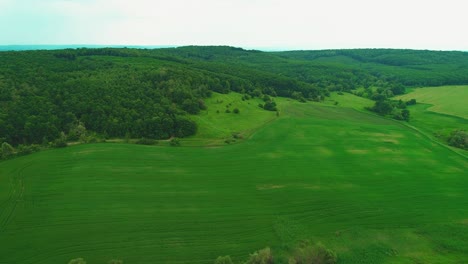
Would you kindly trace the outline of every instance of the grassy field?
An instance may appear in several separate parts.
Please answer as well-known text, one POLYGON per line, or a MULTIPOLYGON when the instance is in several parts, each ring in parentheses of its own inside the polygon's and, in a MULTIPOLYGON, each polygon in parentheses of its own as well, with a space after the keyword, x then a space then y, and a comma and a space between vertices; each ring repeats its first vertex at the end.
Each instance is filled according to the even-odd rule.
POLYGON ((468 119, 468 108, 467 104, 468 96, 468 86, 444 86, 440 87, 435 87, 419 88, 413 90, 407 94, 399 96, 394 99, 400 99, 407 101, 414 98, 419 103, 429 104, 433 105, 427 109, 427 110, 439 113, 456 116, 466 119, 468 119))
POLYGON ((366 107, 370 107, 374 105, 375 102, 369 99, 363 98, 364 97, 359 97, 349 93, 343 93, 339 94, 338 92, 332 92, 329 97, 325 98, 325 99, 324 103, 330 105, 335 105, 339 107, 343 107, 352 108, 360 110, 362 110, 366 107))
MULTIPOLYGON (((468 96, 468 86, 446 86, 442 87, 435 87, 414 89, 407 94, 394 98, 401 99, 406 101, 415 98, 418 103, 408 107, 411 113, 409 124, 419 129, 428 135, 445 143, 452 131, 460 129, 464 130, 468 130, 468 107, 466 103, 468 96)), ((468 151, 457 149, 458 152, 468 155, 468 151)))
MULTIPOLYGON (((260 99, 256 98, 244 101, 242 99, 243 95, 236 93, 225 94, 213 93, 211 98, 206 99, 206 104, 209 105, 209 108, 197 115, 192 116, 193 120, 197 122, 198 126, 198 131, 196 135, 188 140, 184 139, 185 143, 192 145, 222 145, 226 139, 232 139, 233 133, 240 133, 242 137, 246 138, 263 126, 277 118, 276 112, 262 110, 258 105, 264 102, 260 99), (239 111, 238 115, 233 112, 236 107, 239 111)), ((279 104, 287 105, 292 99, 278 98, 275 100, 279 104)))
MULTIPOLYGON (((39 264, 67 263, 71 258, 84 257, 90 264, 104 263, 113 258, 123 259, 125 263, 211 263, 218 255, 230 255, 236 260, 243 260, 254 250, 269 246, 279 255, 301 239, 320 241, 338 253, 340 263, 468 263, 468 160, 399 123, 349 108, 279 100, 280 116, 259 109, 256 103, 239 101, 235 94, 215 96, 207 112, 199 117, 204 120, 196 140, 206 140, 213 136, 228 137, 231 132, 249 131, 250 138, 240 143, 221 147, 183 147, 145 146, 126 144, 91 144, 46 151, 0 163, 0 264, 39 264), (240 109, 240 115, 216 113, 215 108, 224 109, 228 101, 240 109), (225 117, 224 127, 218 123, 217 115, 225 117), (252 124, 259 130, 249 129, 252 124)), ((345 95, 339 104, 357 107, 356 99, 345 95)))

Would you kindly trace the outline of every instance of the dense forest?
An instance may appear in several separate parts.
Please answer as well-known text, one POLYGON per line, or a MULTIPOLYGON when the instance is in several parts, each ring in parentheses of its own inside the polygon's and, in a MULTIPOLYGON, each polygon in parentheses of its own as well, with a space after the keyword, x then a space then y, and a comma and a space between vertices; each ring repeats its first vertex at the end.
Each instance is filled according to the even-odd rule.
MULTIPOLYGON (((189 117, 206 108, 204 101, 212 92, 227 93, 231 91, 242 93, 251 97, 278 96, 290 97, 302 101, 311 100, 320 101, 332 91, 346 91, 384 103, 394 95, 405 93, 405 87, 468 84, 468 53, 384 49, 266 52, 221 46, 217 47, 190 47, 155 49, 130 49, 126 48, 80 49, 0 52, 0 142, 6 142, 14 146, 37 144, 44 144, 58 140, 78 140, 86 131, 104 138, 117 137, 164 139, 190 136, 197 132, 197 124, 189 117)), ((388 104, 375 104, 382 109, 388 104)), ((399 104, 393 104, 396 110, 399 104)))

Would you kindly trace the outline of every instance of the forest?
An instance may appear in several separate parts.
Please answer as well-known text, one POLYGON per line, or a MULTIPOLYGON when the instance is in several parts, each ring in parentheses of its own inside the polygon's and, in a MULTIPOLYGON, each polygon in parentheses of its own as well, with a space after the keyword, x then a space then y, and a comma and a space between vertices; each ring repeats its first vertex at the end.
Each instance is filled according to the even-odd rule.
MULTIPOLYGON (((62 50, 16 51, 0 52, 0 141, 16 147, 37 144, 49 144, 58 140, 75 141, 85 133, 104 138, 136 138, 165 139, 191 136, 197 132, 197 124, 190 118, 206 108, 204 101, 212 92, 227 93, 234 91, 244 94, 248 97, 290 97, 300 101, 321 101, 332 91, 350 92, 376 101, 375 109, 389 114, 394 109, 399 109, 396 115, 397 119, 409 120, 409 112, 405 109, 405 103, 387 103, 392 96, 402 94, 409 87, 468 84, 468 53, 461 52, 377 49, 267 52, 222 46, 204 47, 190 46, 177 48, 153 49, 108 48, 94 49, 83 48, 62 50)), ((267 100, 264 106, 265 110, 276 110, 273 100, 267 100)))

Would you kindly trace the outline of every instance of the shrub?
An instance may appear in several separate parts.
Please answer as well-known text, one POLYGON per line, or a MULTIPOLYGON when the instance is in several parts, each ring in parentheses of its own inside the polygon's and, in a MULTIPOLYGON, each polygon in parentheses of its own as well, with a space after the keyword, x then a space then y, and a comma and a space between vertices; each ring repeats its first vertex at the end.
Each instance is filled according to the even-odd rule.
POLYGON ((13 155, 14 153, 14 149, 9 143, 5 142, 1 144, 1 157, 3 158, 7 158, 13 155))
POLYGON ((450 135, 448 139, 448 142, 451 146, 463 149, 468 150, 468 134, 466 131, 462 130, 454 130, 450 135))
POLYGON ((266 102, 263 107, 265 110, 272 111, 277 111, 276 104, 274 101, 268 101, 270 102, 266 102))
POLYGON ((62 148, 67 146, 67 139, 66 135, 62 132, 61 131, 60 137, 54 141, 54 147, 58 148, 62 148))
POLYGON ((230 256, 219 256, 214 262, 214 264, 233 264, 233 262, 230 256))
POLYGON ((415 105, 417 103, 416 100, 417 99, 412 99, 408 101, 407 100, 406 105, 415 105))
POLYGON ((170 143, 170 146, 180 146, 181 144, 179 139, 177 138, 172 138, 169 143, 170 143))
POLYGON ((250 254, 249 260, 245 263, 250 264, 273 264, 273 256, 271 251, 270 248, 267 247, 267 248, 254 252, 256 253, 250 254))
POLYGON ((232 132, 232 137, 235 139, 243 139, 243 135, 241 133, 237 132, 233 133, 232 132))
POLYGON ((307 242, 303 242, 295 251, 289 262, 289 263, 300 264, 335 264, 337 261, 337 257, 335 253, 331 250, 326 248, 325 246, 321 244, 311 245, 307 242))
POLYGON ((237 108, 234 108, 233 111, 234 114, 239 114, 240 112, 241 111, 237 108))

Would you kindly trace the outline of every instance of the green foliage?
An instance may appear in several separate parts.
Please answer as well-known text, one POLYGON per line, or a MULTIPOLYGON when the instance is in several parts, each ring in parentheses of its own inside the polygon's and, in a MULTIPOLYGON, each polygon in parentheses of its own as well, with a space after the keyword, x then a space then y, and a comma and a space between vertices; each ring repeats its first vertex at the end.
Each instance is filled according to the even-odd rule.
POLYGON ((278 110, 276 106, 276 103, 273 101, 269 101, 265 103, 263 107, 265 110, 272 111, 276 111, 278 110))
POLYGON ((181 145, 180 140, 181 139, 176 138, 172 138, 169 143, 170 143, 170 146, 176 147, 181 145))
POLYGON ((381 115, 386 115, 390 114, 393 110, 393 106, 391 102, 387 100, 380 100, 376 101, 374 106, 370 109, 373 111, 381 115))
POLYGON ((233 262, 230 256, 219 256, 214 262, 214 264, 233 264, 233 262))
POLYGON ((234 108, 233 111, 234 114, 239 114, 240 112, 241 111, 237 108, 234 108))
POLYGON ((462 130, 456 130, 452 132, 449 137, 448 140, 449 145, 459 148, 463 149, 468 150, 468 134, 466 131, 462 130))
POLYGON ((76 123, 78 124, 72 124, 69 130, 69 132, 67 136, 67 140, 70 141, 76 141, 80 140, 82 141, 86 138, 87 132, 86 128, 84 124, 80 122, 76 123))
MULTIPOLYGON (((45 140, 50 143, 60 137, 60 131, 64 131, 71 141, 79 140, 82 129, 75 124, 82 124, 88 131, 110 137, 123 137, 128 133, 137 138, 166 139, 175 134, 177 117, 198 113, 206 108, 204 101, 214 91, 222 93, 233 91, 243 93, 243 100, 249 100, 252 96, 267 99, 261 107, 275 112, 275 105, 268 98, 272 96, 286 96, 302 101, 311 100, 320 101, 331 91, 352 91, 360 89, 359 95, 379 100, 403 93, 406 86, 456 84, 468 83, 468 62, 466 53, 401 50, 342 50, 281 52, 271 53, 245 50, 228 47, 182 47, 174 49, 142 50, 130 49, 87 49, 48 51, 2 52, 0 70, 2 81, 0 88, 1 111, 0 124, 1 138, 15 146, 22 144, 40 144, 45 140)), ((193 135, 193 129, 178 134, 193 135)))
POLYGON ((410 99, 410 100, 406 102, 406 105, 410 106, 408 105, 414 105, 418 102, 415 101, 417 100, 413 98, 414 99, 410 99))
POLYGON ((14 155, 15 151, 15 150, 9 143, 5 142, 3 142, 1 146, 1 157, 4 158, 8 158, 14 155))
POLYGON ((125 263, 121 260, 117 259, 113 259, 109 261, 108 264, 122 264, 125 263))
POLYGON ((327 248, 322 244, 311 245, 309 242, 302 242, 297 249, 293 252, 293 256, 290 259, 289 263, 292 264, 333 264, 337 263, 337 257, 336 253, 331 250, 327 248))
POLYGON ((55 140, 54 143, 54 147, 58 148, 62 148, 67 146, 68 145, 67 142, 67 138, 64 132, 61 132, 60 137, 55 140))
POLYGON ((246 263, 247 264, 274 264, 272 252, 270 248, 268 247, 263 249, 262 249, 251 254, 250 254, 249 258, 246 263))
POLYGON ((395 119, 400 120, 409 121, 410 115, 410 111, 406 108, 406 104, 402 101, 379 100, 377 101, 376 101, 373 107, 369 108, 368 109, 377 113, 380 115, 385 116, 389 116, 395 119))

